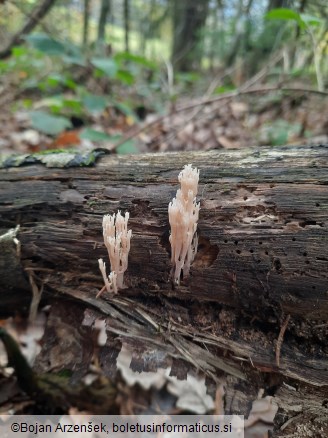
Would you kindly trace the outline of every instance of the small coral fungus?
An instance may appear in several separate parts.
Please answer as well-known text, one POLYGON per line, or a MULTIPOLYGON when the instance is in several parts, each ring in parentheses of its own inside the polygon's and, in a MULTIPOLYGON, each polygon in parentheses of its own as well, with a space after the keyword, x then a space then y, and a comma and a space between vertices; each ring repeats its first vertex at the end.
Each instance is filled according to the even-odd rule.
POLYGON ((107 248, 111 266, 111 274, 107 277, 105 264, 102 259, 98 259, 100 270, 104 280, 106 291, 116 293, 125 287, 124 282, 124 273, 127 269, 128 265, 128 257, 130 249, 130 242, 132 235, 132 231, 127 229, 129 215, 128 211, 123 218, 120 211, 116 214, 110 215, 105 215, 103 218, 103 230, 104 242, 107 248))
POLYGON ((198 244, 197 227, 200 205, 196 202, 196 198, 198 187, 199 175, 199 171, 188 163, 180 173, 178 178, 181 186, 178 190, 175 198, 169 204, 168 210, 171 229, 170 241, 171 247, 172 274, 175 282, 179 285, 182 269, 184 278, 188 277, 192 261, 193 262, 197 249, 198 244))

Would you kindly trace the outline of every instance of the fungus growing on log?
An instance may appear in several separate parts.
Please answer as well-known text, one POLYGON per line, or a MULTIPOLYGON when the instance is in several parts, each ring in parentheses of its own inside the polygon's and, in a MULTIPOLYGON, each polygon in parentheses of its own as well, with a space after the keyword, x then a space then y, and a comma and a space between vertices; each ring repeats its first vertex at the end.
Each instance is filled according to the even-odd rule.
POLYGON ((102 289, 100 291, 97 295, 97 299, 100 296, 105 289, 109 292, 114 292, 112 293, 116 294, 118 293, 117 282, 117 275, 115 271, 111 272, 107 278, 106 269, 106 264, 102 261, 104 260, 100 258, 99 260, 98 258, 99 268, 102 274, 105 285, 106 286, 102 289))
POLYGON ((175 283, 179 284, 182 270, 184 278, 188 277, 191 264, 193 261, 198 247, 197 225, 199 214, 200 204, 196 202, 196 197, 198 188, 199 172, 198 168, 193 169, 191 164, 187 164, 180 173, 178 178, 181 186, 178 190, 175 198, 169 204, 168 211, 171 230, 171 234, 169 239, 171 244, 171 251, 172 273, 175 283))
MULTIPOLYGON (((103 232, 104 242, 107 248, 111 266, 111 274, 107 277, 105 264, 102 259, 98 259, 99 267, 103 277, 105 285, 105 289, 109 292, 117 293, 121 289, 125 288, 124 281, 124 273, 127 269, 128 265, 128 257, 130 249, 130 240, 132 236, 132 231, 127 229, 129 215, 128 211, 123 218, 120 211, 116 214, 110 215, 104 215, 103 220, 103 232)), ((97 297, 102 293, 102 289, 98 294, 97 297)))

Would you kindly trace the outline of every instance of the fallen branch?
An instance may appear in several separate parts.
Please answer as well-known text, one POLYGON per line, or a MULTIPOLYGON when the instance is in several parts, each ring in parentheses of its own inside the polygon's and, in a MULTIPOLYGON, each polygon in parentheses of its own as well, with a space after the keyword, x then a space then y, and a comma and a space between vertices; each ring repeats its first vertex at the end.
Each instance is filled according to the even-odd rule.
POLYGON ((31 32, 38 24, 41 19, 46 16, 46 15, 50 10, 53 6, 56 0, 45 0, 42 2, 37 4, 35 8, 32 12, 29 18, 24 25, 19 31, 15 33, 9 42, 0 52, 0 59, 3 59, 9 56, 13 47, 21 43, 23 39, 23 36, 31 32))

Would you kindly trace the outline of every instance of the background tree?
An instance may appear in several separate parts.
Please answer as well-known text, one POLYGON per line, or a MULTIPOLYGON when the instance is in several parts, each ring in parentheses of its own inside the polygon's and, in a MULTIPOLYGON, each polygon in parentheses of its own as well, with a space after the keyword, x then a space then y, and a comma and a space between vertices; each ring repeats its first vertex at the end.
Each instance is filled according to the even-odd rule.
POLYGON ((253 4, 253 0, 248 0, 244 6, 244 0, 240 0, 238 6, 235 18, 235 28, 234 37, 231 44, 230 49, 227 55, 226 62, 227 66, 231 66, 236 59, 242 50, 245 53, 249 48, 249 40, 251 32, 251 28, 250 11, 253 4))
POLYGON ((106 32, 105 34, 106 28, 106 24, 109 16, 111 12, 111 0, 102 0, 101 3, 100 13, 99 17, 98 28, 98 38, 97 36, 98 41, 105 41, 106 37, 106 32))
POLYGON ((83 45, 85 48, 88 44, 89 38, 89 26, 90 6, 90 0, 84 0, 83 2, 84 6, 83 11, 83 34, 82 39, 83 45))
POLYGON ((202 50, 199 43, 201 42, 202 37, 201 33, 205 24, 208 12, 209 1, 205 0, 201 2, 197 0, 182 0, 173 2, 173 38, 172 61, 177 71, 188 71, 199 68, 202 55, 202 50))
POLYGON ((130 27, 130 5, 129 0, 124 0, 124 35, 125 47, 125 51, 128 52, 130 51, 129 41, 130 27))

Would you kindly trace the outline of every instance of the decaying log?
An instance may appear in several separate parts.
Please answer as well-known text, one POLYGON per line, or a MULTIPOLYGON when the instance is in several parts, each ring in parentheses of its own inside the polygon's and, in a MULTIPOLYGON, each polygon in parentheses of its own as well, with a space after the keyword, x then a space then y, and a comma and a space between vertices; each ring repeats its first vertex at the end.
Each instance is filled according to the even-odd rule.
MULTIPOLYGON (((22 308, 31 294, 28 275, 32 275, 39 288, 43 287, 45 300, 64 296, 81 301, 95 312, 107 316, 109 330, 115 335, 164 352, 171 358, 177 376, 182 371, 177 364, 182 359, 214 378, 223 371, 231 377, 227 386, 226 411, 247 413, 257 389, 261 388, 281 402, 281 410, 277 418, 276 437, 297 431, 295 422, 285 423, 296 413, 290 407, 297 398, 300 412, 306 411, 306 402, 315 407, 305 416, 310 424, 315 419, 324 427, 327 413, 328 379, 328 238, 328 146, 289 147, 171 154, 142 155, 131 158, 115 155, 102 157, 94 167, 50 168, 40 165, 0 169, 0 225, 2 234, 19 225, 17 237, 21 246, 20 262, 14 270, 0 253, 0 278, 11 269, 10 278, 1 282, 1 314, 22 308), (170 251, 167 207, 178 187, 177 174, 189 162, 200 169, 199 199, 201 204, 199 224, 199 248, 188 279, 183 280, 178 288, 170 279, 170 251), (126 282, 129 287, 116 298, 94 299, 102 284, 97 259, 107 257, 102 236, 102 215, 119 210, 130 212, 129 226, 133 231, 126 282), (15 286, 15 275, 22 280, 15 286)), ((147 361, 137 355, 136 366, 143 370, 147 361)))
POLYGON ((101 286, 97 258, 106 257, 101 228, 102 215, 120 210, 130 212, 130 225, 134 235, 132 242, 127 279, 134 293, 144 290, 200 300, 209 300, 254 311, 272 313, 272 309, 309 319, 328 318, 327 282, 328 276, 327 220, 328 205, 327 172, 327 147, 264 149, 243 151, 137 156, 131 160, 124 157, 111 156, 101 159, 96 167, 86 168, 51 169, 40 166, 27 166, 1 170, 1 225, 4 230, 20 225, 19 239, 22 244, 23 266, 48 271, 43 277, 50 287, 77 285, 91 293, 101 286), (201 210, 199 225, 200 244, 190 279, 179 288, 173 288, 169 280, 170 260, 169 230, 167 208, 178 187, 177 176, 181 168, 189 161, 198 166, 201 173, 199 195, 201 210))

